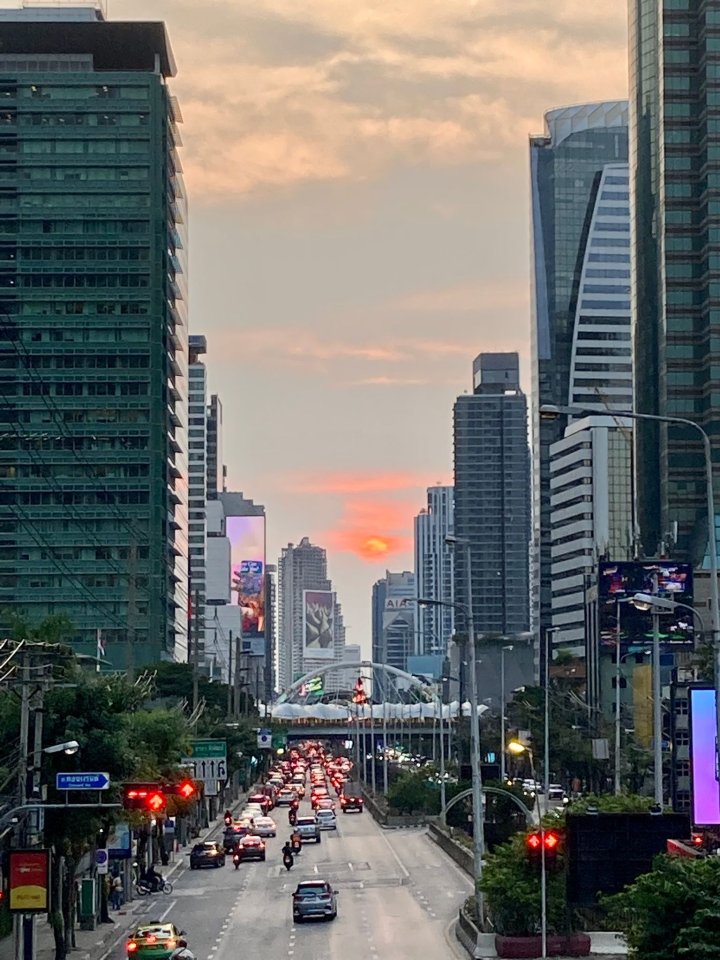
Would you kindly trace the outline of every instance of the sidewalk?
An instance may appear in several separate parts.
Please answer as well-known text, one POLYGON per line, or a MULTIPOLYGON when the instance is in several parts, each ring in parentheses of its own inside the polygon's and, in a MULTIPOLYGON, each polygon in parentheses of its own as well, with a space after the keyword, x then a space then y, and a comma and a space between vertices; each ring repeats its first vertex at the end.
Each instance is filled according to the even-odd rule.
MULTIPOLYGON (((75 933, 76 947, 69 955, 75 960, 104 960, 117 944, 127 936, 129 930, 140 921, 140 917, 146 914, 148 902, 154 902, 156 897, 134 899, 125 905, 118 911, 110 911, 110 915, 113 919, 111 923, 99 923, 95 930, 82 930, 76 927, 75 933)), ((55 953, 55 943, 51 926, 45 917, 35 918, 35 960, 53 960, 55 953)), ((220 813, 193 843, 215 838, 223 823, 223 814, 220 813)), ((0 940, 0 960, 14 960, 14 939, 11 935, 0 940)), ((168 879, 173 879, 185 862, 185 851, 176 854, 176 860, 163 870, 163 876, 168 879)), ((233 812, 241 808, 249 794, 241 794, 238 800, 232 806, 233 812)))

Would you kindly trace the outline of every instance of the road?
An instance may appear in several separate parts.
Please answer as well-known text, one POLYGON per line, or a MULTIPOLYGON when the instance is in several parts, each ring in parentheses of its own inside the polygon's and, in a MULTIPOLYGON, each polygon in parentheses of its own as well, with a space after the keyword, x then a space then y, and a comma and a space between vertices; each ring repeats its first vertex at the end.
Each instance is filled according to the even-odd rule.
MULTIPOLYGON (((145 919, 168 919, 186 931, 189 946, 199 960, 236 960, 239 954, 282 960, 373 960, 427 955, 437 960, 453 960, 464 955, 449 929, 461 902, 470 893, 470 881, 428 837, 423 828, 383 832, 368 813, 338 815, 338 832, 324 831, 320 845, 306 844, 289 874, 282 865, 280 849, 289 834, 286 807, 271 812, 279 826, 279 837, 267 841, 267 862, 244 862, 236 872, 229 857, 224 868, 193 871, 183 868, 175 873, 173 895, 153 897, 145 919), (291 895, 299 879, 327 878, 338 891, 338 918, 332 922, 317 921, 296 926, 292 920, 291 895)), ((109 960, 125 960, 124 939, 110 951, 109 960)), ((300 813, 309 814, 309 804, 303 802, 300 813)))

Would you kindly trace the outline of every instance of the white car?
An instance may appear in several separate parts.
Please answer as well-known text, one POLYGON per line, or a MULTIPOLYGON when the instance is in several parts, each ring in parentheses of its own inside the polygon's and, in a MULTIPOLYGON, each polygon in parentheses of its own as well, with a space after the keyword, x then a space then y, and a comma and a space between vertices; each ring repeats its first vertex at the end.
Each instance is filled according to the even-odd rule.
POLYGON ((333 830, 337 829, 337 818, 335 812, 329 809, 324 809, 316 811, 316 819, 320 830, 333 830))
POLYGON ((266 838, 270 837, 272 838, 276 837, 277 829, 276 822, 270 817, 262 816, 255 819, 255 823, 253 833, 257 836, 266 838))
POLYGON ((243 810, 241 816, 251 816, 254 818, 262 817, 265 815, 262 807, 258 804, 247 804, 243 810))

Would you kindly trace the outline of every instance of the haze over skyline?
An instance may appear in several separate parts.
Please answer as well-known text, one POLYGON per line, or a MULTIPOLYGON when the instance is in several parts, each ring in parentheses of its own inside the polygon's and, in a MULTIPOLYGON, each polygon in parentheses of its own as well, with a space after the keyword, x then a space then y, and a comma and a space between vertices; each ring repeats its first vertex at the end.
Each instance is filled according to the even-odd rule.
POLYGON ((457 395, 472 387, 472 360, 480 351, 519 350, 526 371, 529 348, 529 219, 527 137, 541 131, 544 111, 570 103, 627 96, 626 9, 619 0, 600 6, 565 0, 549 7, 538 0, 515 0, 511 10, 498 0, 400 0, 391 6, 380 0, 151 0, 110 0, 110 19, 165 19, 180 72, 172 85, 183 112, 184 165, 191 209, 190 331, 207 335, 210 390, 222 396, 228 487, 265 504, 268 515, 268 562, 275 562, 282 546, 306 536, 328 550, 329 570, 345 613, 349 641, 369 653, 371 584, 386 570, 412 569, 412 516, 424 506, 426 486, 452 481, 452 404, 457 395))

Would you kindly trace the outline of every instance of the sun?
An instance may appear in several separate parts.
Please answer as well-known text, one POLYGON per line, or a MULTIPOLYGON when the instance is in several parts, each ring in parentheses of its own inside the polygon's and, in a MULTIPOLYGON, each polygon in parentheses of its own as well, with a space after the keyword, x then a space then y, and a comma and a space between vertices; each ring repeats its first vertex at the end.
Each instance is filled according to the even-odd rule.
POLYGON ((387 553, 389 549, 389 543, 383 538, 377 536, 373 536, 365 539, 362 545, 365 552, 371 555, 382 555, 387 553))

